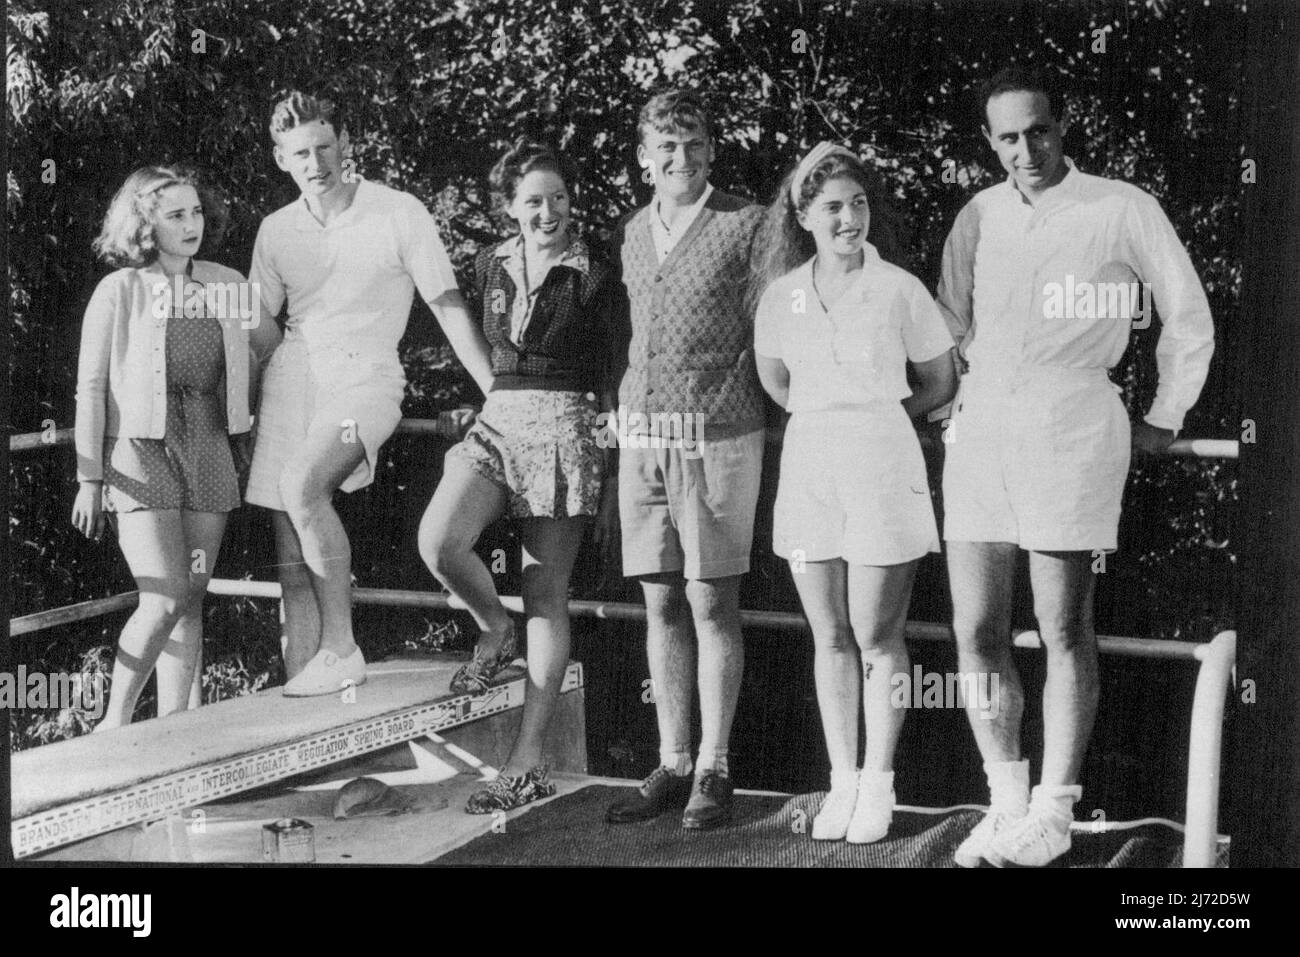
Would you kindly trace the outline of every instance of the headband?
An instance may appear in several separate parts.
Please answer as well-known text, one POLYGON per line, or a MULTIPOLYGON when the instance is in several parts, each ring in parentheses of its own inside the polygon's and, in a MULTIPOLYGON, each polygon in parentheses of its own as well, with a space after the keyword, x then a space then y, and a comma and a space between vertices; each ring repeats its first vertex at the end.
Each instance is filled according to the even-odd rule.
POLYGON ((843 146, 826 141, 821 141, 807 153, 798 165, 791 183, 790 192, 792 203, 797 209, 799 201, 799 194, 804 183, 811 171, 820 163, 831 156, 841 155, 860 163, 859 158, 855 153, 843 146))

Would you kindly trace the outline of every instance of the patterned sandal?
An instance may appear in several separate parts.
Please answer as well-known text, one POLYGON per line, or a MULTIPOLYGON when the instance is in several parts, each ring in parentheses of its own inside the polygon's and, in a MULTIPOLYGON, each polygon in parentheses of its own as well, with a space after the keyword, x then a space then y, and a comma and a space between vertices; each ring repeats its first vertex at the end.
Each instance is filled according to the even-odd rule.
POLYGON ((486 814, 508 811, 540 799, 552 796, 556 791, 556 785, 549 780, 549 767, 543 763, 518 776, 500 775, 485 788, 472 794, 467 802, 466 812, 472 814, 486 814))
POLYGON ((510 628, 498 651, 490 657, 483 654, 479 645, 475 647, 471 661, 460 667, 454 674, 450 682, 450 691, 459 694, 479 694, 485 692, 493 682, 515 657, 517 644, 514 625, 512 621, 510 628))

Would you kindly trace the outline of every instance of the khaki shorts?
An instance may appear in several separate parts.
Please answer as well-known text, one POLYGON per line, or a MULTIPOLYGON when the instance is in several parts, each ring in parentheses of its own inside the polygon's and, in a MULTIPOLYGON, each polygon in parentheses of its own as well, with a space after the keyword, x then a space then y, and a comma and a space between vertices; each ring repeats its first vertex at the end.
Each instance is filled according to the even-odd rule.
POLYGON ((693 581, 733 576, 748 573, 764 446, 764 431, 760 429, 731 438, 699 441, 696 448, 625 448, 620 450, 618 485, 624 575, 629 577, 676 572, 693 581))
POLYGON ((1122 497, 1130 462, 1131 428, 1125 408, 1104 370, 1042 369, 1018 376, 1009 384, 963 379, 945 441, 944 492, 944 539, 950 541, 1009 542, 1032 551, 1115 550, 1122 497))

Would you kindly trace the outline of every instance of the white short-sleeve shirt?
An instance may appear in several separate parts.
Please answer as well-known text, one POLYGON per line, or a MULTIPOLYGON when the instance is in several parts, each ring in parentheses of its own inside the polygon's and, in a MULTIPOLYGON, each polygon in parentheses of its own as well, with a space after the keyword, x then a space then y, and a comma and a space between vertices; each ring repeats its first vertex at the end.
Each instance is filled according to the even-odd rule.
POLYGON ((433 218, 415 196, 363 179, 348 209, 326 226, 315 219, 302 197, 265 218, 258 232, 249 279, 260 293, 264 306, 277 316, 282 305, 288 303, 287 333, 304 337, 313 356, 343 351, 397 364, 397 346, 406 328, 416 287, 425 301, 433 301, 458 284, 433 218))
POLYGON ((922 283, 907 271, 883 261, 873 246, 866 244, 862 271, 827 313, 822 307, 812 283, 813 259, 772 283, 760 298, 755 325, 755 352, 784 362, 790 375, 787 411, 794 413, 882 402, 898 402, 912 394, 906 379, 906 361, 925 362, 940 356, 953 346, 952 338, 935 303, 922 283))

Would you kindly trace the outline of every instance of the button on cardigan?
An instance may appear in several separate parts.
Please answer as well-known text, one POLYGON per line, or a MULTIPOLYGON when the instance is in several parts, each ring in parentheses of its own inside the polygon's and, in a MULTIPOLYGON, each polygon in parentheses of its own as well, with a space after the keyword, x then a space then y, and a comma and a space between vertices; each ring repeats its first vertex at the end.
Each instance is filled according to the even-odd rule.
MULTIPOLYGON (((104 437, 163 439, 167 422, 166 331, 172 303, 172 282, 156 262, 147 267, 119 269, 105 277, 96 288, 85 313, 78 364, 75 429, 78 481, 102 481, 104 437)), ((224 345, 226 418, 231 435, 249 431, 250 337, 238 310, 221 310, 232 314, 220 317, 224 345)), ((242 274, 218 264, 194 260, 190 281, 202 284, 245 282, 242 274)))

